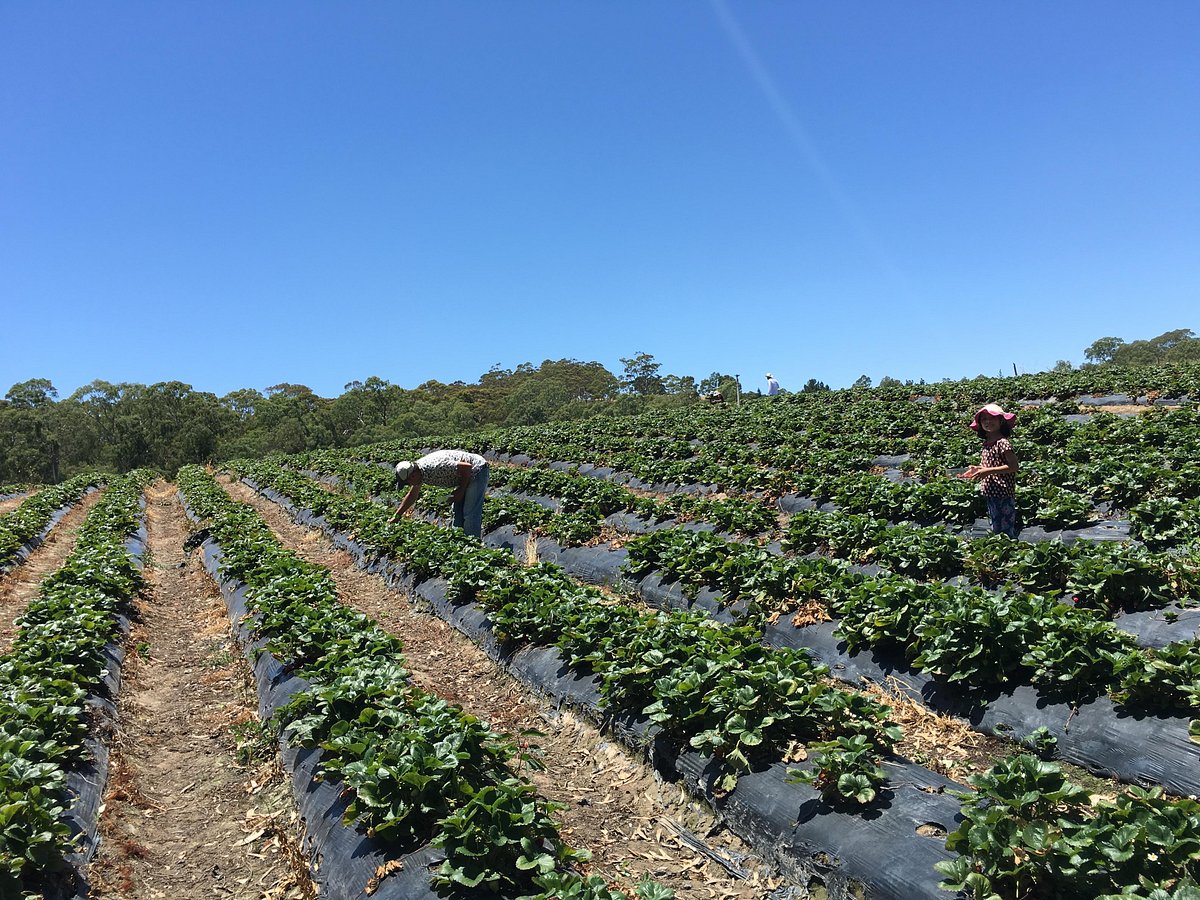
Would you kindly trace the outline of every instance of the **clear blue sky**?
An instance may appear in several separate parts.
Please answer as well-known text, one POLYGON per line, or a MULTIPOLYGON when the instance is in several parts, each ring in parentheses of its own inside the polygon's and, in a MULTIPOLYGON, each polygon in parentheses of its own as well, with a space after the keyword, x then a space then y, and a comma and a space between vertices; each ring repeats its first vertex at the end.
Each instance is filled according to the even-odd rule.
POLYGON ((570 357, 620 370, 619 358, 649 351, 669 374, 737 373, 751 390, 772 370, 787 389, 813 376, 842 387, 861 374, 930 380, 1046 368, 1110 334, 1132 340, 1200 325, 1200 2, 795 2, 579 0, 575 2, 45 2, 0 0, 0 299, 4 305, 0 391, 25 378, 49 377, 64 395, 92 380, 151 382, 177 379, 216 393, 293 381, 336 396, 347 381, 377 375, 409 388, 429 379, 474 381, 491 367, 570 357))

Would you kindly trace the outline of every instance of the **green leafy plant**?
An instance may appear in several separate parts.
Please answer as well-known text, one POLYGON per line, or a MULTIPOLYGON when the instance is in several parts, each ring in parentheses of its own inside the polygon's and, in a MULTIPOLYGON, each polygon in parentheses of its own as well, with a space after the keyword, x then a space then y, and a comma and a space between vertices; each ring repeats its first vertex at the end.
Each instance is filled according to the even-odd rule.
POLYGON ((857 735, 852 737, 840 737, 835 740, 811 745, 810 749, 819 752, 819 757, 810 770, 789 769, 788 781, 813 785, 827 801, 837 804, 866 805, 874 800, 886 777, 864 736, 857 735))

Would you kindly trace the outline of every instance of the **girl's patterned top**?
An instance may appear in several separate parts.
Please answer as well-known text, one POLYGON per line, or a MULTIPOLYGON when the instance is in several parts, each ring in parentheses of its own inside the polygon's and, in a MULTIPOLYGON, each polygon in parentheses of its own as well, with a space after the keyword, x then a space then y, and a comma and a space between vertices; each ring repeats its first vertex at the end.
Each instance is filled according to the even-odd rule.
MULTIPOLYGON (((1016 478, 1014 473, 985 475, 980 481, 980 492, 984 497, 999 498, 1009 498, 1015 496, 1015 482, 1016 478)), ((1005 465, 1005 453, 1013 451, 1012 443, 1006 438, 1002 437, 990 444, 984 443, 981 455, 981 466, 990 468, 1005 465)))
POLYGON ((458 487, 458 471, 457 466, 459 462, 467 462, 471 464, 473 475, 488 464, 485 458, 475 454, 457 450, 439 450, 426 455, 415 461, 421 472, 422 481, 427 484, 442 487, 458 487))

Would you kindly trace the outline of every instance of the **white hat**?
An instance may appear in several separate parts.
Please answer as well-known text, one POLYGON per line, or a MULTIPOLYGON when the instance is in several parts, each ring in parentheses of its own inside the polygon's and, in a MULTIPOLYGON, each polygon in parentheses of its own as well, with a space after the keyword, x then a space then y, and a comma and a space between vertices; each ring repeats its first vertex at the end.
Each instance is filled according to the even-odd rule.
POLYGON ((397 481, 406 483, 416 467, 416 462, 406 460, 396 464, 395 470, 397 481))
POLYGON ((766 373, 765 377, 769 379, 773 378, 773 376, 770 372, 766 373))

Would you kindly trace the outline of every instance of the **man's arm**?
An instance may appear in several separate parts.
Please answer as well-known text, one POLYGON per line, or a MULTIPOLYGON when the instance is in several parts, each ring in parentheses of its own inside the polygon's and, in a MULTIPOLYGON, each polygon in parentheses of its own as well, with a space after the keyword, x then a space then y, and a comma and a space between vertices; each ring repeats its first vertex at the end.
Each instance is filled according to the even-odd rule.
POLYGON ((470 463, 465 461, 459 461, 457 465, 458 481, 458 485, 452 495, 452 501, 455 503, 461 503, 464 498, 472 477, 472 467, 470 463))
POLYGON ((422 479, 420 469, 416 467, 410 477, 409 482, 409 488, 396 511, 389 520, 389 523, 394 523, 397 519, 405 514, 416 502, 420 495, 421 491, 422 479))

